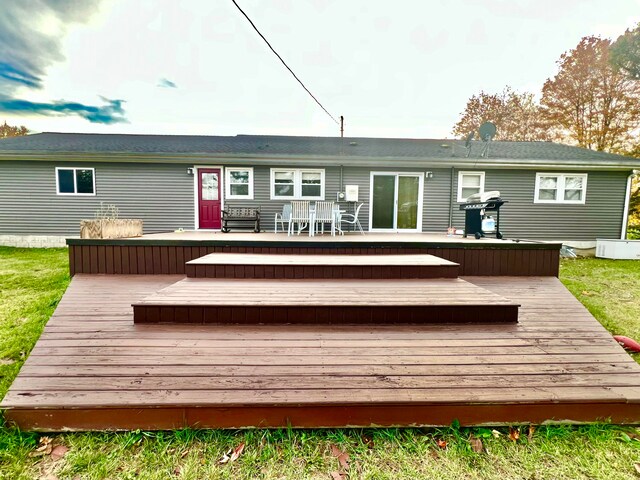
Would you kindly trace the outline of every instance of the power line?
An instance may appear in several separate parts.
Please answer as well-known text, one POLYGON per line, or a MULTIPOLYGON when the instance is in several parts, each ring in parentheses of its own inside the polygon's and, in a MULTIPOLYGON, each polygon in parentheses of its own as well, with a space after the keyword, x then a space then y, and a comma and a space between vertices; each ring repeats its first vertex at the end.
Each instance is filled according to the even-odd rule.
POLYGON ((293 76, 304 89, 322 109, 336 124, 341 125, 328 111, 311 92, 298 77, 271 45, 268 41, 245 12, 241 8, 235 0, 232 0, 233 3, 248 21, 251 25, 281 62, 293 76))

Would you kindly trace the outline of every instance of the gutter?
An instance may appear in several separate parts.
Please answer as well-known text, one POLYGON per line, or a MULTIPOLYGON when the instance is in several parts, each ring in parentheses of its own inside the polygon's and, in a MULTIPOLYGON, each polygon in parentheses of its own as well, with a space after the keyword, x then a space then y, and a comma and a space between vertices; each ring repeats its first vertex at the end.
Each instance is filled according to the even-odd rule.
POLYGON ((474 168, 543 169, 556 171, 571 170, 581 171, 602 170, 602 171, 640 169, 640 160, 635 159, 625 162, 596 163, 598 160, 589 160, 590 164, 585 164, 585 160, 575 159, 563 162, 557 159, 490 159, 452 157, 447 158, 407 157, 379 157, 296 155, 215 154, 201 153, 191 154, 169 153, 148 153, 140 154, 121 152, 106 153, 102 152, 34 152, 0 151, 0 161, 40 161, 134 163, 181 163, 188 164, 214 162, 232 165, 300 165, 300 163, 329 165, 338 166, 343 165, 369 167, 382 167, 390 161, 396 164, 401 163, 406 168, 474 168))
POLYGON ((627 233, 630 200, 632 180, 634 176, 640 174, 640 170, 633 170, 627 178, 626 192, 625 196, 625 200, 623 212, 622 225, 621 236, 619 237, 623 240, 626 239, 627 233))

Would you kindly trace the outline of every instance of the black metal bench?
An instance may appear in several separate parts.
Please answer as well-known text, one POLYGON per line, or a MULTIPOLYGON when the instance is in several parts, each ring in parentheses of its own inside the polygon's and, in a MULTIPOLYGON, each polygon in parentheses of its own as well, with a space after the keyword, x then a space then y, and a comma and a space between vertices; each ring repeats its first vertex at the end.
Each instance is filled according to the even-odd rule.
POLYGON ((232 229, 251 229, 257 233, 260 231, 260 208, 235 208, 227 208, 222 211, 222 232, 226 233, 232 229))

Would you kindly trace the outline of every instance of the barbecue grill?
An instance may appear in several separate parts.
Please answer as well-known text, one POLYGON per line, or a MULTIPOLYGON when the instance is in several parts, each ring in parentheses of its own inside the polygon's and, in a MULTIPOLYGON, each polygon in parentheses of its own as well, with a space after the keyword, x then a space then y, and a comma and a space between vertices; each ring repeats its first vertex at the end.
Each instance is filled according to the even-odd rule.
POLYGON ((496 239, 502 239, 503 235, 500 231, 500 207, 506 202, 500 196, 500 191, 490 191, 488 192, 480 193, 469 196, 464 204, 460 205, 459 209, 465 211, 465 222, 464 237, 470 235, 474 235, 477 240, 489 234, 495 234, 496 239), (486 212, 496 212, 495 228, 493 231, 483 230, 483 220, 486 212))

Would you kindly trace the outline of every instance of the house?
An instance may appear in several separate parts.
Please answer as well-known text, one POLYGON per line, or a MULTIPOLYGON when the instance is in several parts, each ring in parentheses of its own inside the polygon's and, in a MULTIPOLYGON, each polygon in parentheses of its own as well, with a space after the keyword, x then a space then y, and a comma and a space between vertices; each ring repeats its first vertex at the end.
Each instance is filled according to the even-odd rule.
POLYGON ((371 232, 446 232, 448 227, 464 228, 464 217, 458 206, 472 193, 497 190, 508 203, 502 208, 501 229, 508 238, 561 241, 578 246, 591 246, 597 238, 620 238, 625 228, 631 173, 640 166, 637 159, 547 142, 472 142, 469 150, 457 140, 307 137, 238 135, 234 137, 44 133, 0 140, 0 244, 27 245, 64 245, 64 238, 78 236, 80 219, 92 218, 102 202, 117 205, 123 217, 144 219, 145 234, 182 229, 220 230, 220 210, 227 206, 260 206, 262 214, 262 229, 273 231, 274 216, 291 199, 338 200, 347 187, 357 196, 357 202, 344 205, 349 210, 357 203, 365 203, 359 215, 364 229, 371 232))

